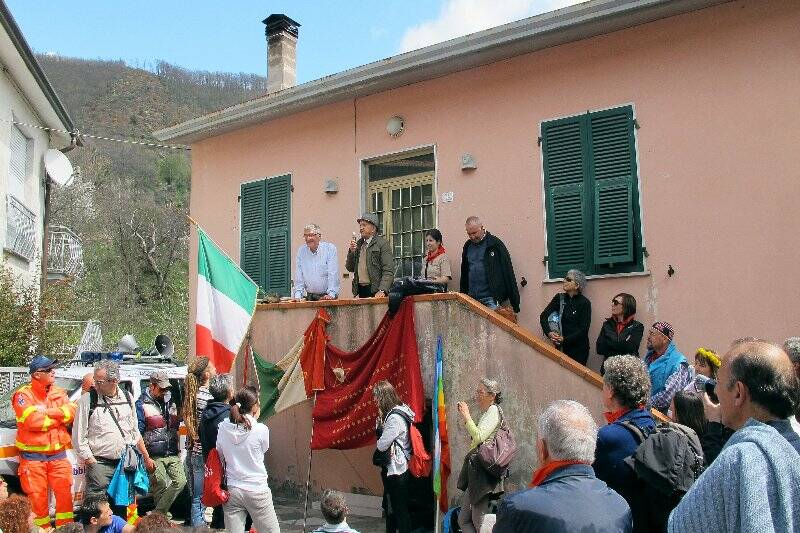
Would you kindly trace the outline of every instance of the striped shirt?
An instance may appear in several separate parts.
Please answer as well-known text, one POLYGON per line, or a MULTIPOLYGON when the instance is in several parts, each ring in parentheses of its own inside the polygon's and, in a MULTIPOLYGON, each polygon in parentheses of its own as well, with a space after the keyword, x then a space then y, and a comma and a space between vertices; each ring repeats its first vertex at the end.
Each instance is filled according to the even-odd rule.
MULTIPOLYGON (((198 424, 202 417, 202 414, 208 403, 214 398, 209 391, 208 386, 199 386, 196 399, 197 410, 196 417, 198 424)), ((192 454, 202 454, 202 447, 199 439, 192 444, 192 454)))

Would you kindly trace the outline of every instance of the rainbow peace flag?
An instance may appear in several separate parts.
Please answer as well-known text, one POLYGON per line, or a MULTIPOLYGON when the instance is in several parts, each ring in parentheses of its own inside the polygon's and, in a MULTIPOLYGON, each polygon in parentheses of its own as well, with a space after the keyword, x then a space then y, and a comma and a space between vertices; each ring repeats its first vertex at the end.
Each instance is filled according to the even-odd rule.
POLYGON ((432 417, 434 424, 434 444, 433 471, 432 475, 434 492, 439 499, 441 512, 446 512, 448 508, 447 483, 450 472, 450 455, 447 428, 443 380, 443 365, 442 360, 443 344, 442 337, 438 336, 437 343, 434 384, 434 400, 432 404, 432 417))

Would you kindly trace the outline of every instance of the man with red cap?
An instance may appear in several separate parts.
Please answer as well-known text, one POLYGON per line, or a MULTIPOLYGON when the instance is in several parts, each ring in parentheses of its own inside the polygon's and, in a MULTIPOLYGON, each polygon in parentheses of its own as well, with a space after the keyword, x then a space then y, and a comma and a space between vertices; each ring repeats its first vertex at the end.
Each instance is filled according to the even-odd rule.
POLYGON ((660 321, 653 324, 650 329, 647 340, 647 352, 644 360, 647 365, 652 385, 650 403, 652 407, 666 414, 672 400, 677 391, 684 389, 692 378, 691 373, 687 359, 677 348, 673 341, 674 335, 674 329, 668 322, 660 321))
POLYGON ((56 502, 56 526, 73 522, 72 477, 72 467, 66 456, 66 448, 72 443, 69 428, 75 416, 76 404, 70 401, 65 391, 54 384, 56 361, 42 355, 36 355, 30 365, 31 383, 23 386, 13 395, 12 401, 17 423, 16 445, 20 454, 18 475, 23 490, 31 501, 35 525, 45 530, 51 529, 48 490, 52 487, 56 502))

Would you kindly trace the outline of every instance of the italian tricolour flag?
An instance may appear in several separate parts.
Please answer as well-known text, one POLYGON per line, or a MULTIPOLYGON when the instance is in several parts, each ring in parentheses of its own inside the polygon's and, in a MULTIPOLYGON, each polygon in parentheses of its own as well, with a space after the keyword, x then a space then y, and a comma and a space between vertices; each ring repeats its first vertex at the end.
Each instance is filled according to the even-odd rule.
POLYGON ((198 274, 196 308, 196 355, 209 357, 218 371, 223 374, 229 372, 234 359, 240 348, 250 325, 255 310, 258 287, 239 267, 233 260, 220 250, 210 238, 198 227, 199 242, 198 255, 198 274))

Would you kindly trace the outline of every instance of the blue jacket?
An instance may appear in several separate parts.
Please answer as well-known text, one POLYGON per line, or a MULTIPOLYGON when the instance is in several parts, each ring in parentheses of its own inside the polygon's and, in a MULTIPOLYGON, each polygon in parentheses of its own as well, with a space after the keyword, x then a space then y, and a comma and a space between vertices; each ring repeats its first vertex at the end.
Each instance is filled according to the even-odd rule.
POLYGON ((595 477, 592 467, 579 464, 564 467, 553 472, 537 487, 518 492, 502 500, 498 510, 494 533, 532 533, 536 532, 559 533, 585 532, 602 533, 632 532, 632 518, 630 508, 621 496, 608 488, 605 483, 595 477))
POLYGON ((623 460, 633 454, 638 447, 638 443, 633 433, 620 423, 628 419, 647 435, 655 429, 655 423, 649 411, 642 409, 634 409, 621 416, 618 420, 599 429, 595 457, 595 461, 593 465, 597 478, 605 482, 609 487, 617 492, 631 504, 637 478, 633 470, 623 460))
POLYGON ((648 350, 645 359, 648 364, 648 369, 652 384, 651 397, 664 390, 668 378, 677 371, 682 363, 688 363, 684 355, 679 351, 674 343, 670 342, 665 352, 659 357, 653 361, 649 362, 653 354, 652 350, 648 350))

